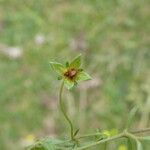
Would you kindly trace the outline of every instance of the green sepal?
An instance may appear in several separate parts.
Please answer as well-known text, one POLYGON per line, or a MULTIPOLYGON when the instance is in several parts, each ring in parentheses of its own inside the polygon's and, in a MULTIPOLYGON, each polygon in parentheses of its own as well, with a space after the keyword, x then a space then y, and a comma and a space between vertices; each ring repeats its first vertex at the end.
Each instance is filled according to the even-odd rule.
POLYGON ((69 66, 69 64, 68 60, 65 64, 65 65, 68 69, 69 66))
POLYGON ((54 62, 50 62, 51 67, 54 71, 60 75, 62 75, 64 73, 65 69, 65 67, 60 63, 54 62))
POLYGON ((79 55, 73 59, 74 60, 70 63, 69 67, 71 68, 75 68, 78 69, 81 65, 81 54, 79 55))
POLYGON ((58 80, 62 80, 62 76, 58 76, 57 78, 58 80))
POLYGON ((84 70, 81 68, 79 68, 78 71, 81 72, 84 70))
POLYGON ((64 83, 65 87, 69 90, 74 86, 74 81, 73 81, 66 79, 65 78, 64 83))
POLYGON ((82 71, 78 73, 76 80, 78 82, 84 81, 92 79, 90 75, 83 71, 82 71))

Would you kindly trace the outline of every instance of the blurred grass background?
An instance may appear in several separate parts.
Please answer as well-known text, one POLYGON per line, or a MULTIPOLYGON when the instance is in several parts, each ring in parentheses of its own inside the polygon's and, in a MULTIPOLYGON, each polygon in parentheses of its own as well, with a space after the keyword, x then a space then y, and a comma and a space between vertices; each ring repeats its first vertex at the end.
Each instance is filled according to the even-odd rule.
POLYGON ((56 60, 64 63, 82 52, 83 60, 83 68, 86 68, 93 78, 93 80, 84 83, 73 89, 71 93, 67 91, 65 95, 69 113, 75 123, 76 127, 80 127, 81 133, 87 133, 99 129, 123 129, 125 125, 130 109, 136 106, 140 107, 134 123, 133 128, 142 128, 150 126, 150 63, 149 36, 150 32, 149 9, 149 0, 65 0, 0 0, 0 150, 20 150, 36 137, 39 138, 46 136, 58 137, 63 137, 68 134, 67 125, 59 111, 57 104, 57 100, 59 84, 56 76, 50 68, 49 61, 56 60))

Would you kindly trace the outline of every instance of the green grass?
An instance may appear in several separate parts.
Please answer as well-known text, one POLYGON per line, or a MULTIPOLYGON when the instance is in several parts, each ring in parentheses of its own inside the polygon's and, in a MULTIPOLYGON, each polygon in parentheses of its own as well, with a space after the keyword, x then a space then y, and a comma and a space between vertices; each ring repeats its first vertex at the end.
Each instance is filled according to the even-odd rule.
POLYGON ((69 111, 76 122, 76 126, 81 126, 81 132, 89 132, 97 128, 104 129, 110 129, 114 128, 121 129, 124 127, 129 110, 136 105, 140 107, 139 112, 134 125, 135 128, 146 127, 150 124, 149 113, 149 106, 148 102, 150 97, 149 76, 150 55, 149 50, 149 24, 150 26, 148 11, 149 13, 148 0, 140 1, 142 0, 114 0, 110 1, 102 0, 44 0, 0 0, 0 45, 13 46, 20 46, 23 50, 23 57, 18 60, 13 60, 0 53, 0 145, 0 149, 5 150, 17 150, 21 149, 20 143, 28 134, 33 134, 37 137, 45 136, 47 129, 50 136, 57 135, 62 137, 67 135, 67 129, 57 108, 57 95, 58 83, 55 79, 55 76, 50 69, 49 62, 53 60, 64 61, 73 57, 82 52, 85 69, 85 66, 94 79, 95 75, 100 81, 100 85, 96 88, 86 89, 79 90, 79 88, 73 90, 71 94, 67 93, 67 100, 69 107, 69 111), (70 43, 72 39, 76 39, 76 45, 85 41, 87 49, 84 52, 82 49, 74 50, 70 43), (44 35, 46 39, 44 44, 38 46, 34 40, 35 36, 39 34, 44 35), (45 120, 49 120, 49 124, 45 125, 45 120), (76 92, 80 92, 77 96, 76 92))

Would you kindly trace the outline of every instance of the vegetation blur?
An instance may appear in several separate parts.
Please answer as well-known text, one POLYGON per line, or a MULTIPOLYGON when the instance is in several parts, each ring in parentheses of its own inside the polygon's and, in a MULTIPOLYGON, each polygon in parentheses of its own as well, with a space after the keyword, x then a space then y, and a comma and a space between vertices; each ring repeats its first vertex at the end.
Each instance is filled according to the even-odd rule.
MULTIPOLYGON (((138 108, 131 130, 146 128, 150 127, 150 62, 149 37, 150 31, 149 10, 149 0, 67 0, 0 0, 0 150, 19 150, 33 143, 37 138, 41 138, 46 136, 63 138, 68 136, 68 126, 60 112, 58 104, 58 90, 60 85, 56 76, 50 68, 50 61, 66 62, 81 53, 82 54, 83 66, 92 77, 92 80, 84 82, 69 92, 65 91, 64 99, 68 113, 74 123, 76 128, 80 128, 80 133, 88 133, 99 130, 105 132, 108 130, 114 134, 125 128, 128 118, 130 110, 134 107, 138 108)), ((107 146, 107 150, 127 150, 124 141, 120 141, 117 146, 112 143, 107 146)))

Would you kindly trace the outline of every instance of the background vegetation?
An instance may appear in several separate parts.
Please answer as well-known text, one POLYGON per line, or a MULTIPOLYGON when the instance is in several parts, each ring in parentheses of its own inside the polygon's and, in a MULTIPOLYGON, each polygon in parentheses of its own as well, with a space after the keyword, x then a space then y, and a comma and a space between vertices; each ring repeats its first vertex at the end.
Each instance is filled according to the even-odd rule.
POLYGON ((139 110, 136 118, 134 122, 133 129, 138 129, 150 126, 150 75, 149 28, 150 24, 149 19, 149 0, 66 0, 0 0, 0 150, 20 150, 25 146, 33 142, 35 138, 40 138, 45 136, 58 137, 65 137, 68 133, 67 126, 59 112, 57 101, 59 82, 54 80, 55 74, 50 70, 49 61, 54 60, 61 62, 68 60, 80 53, 83 55, 83 68, 87 68, 88 72, 94 79, 82 84, 70 92, 66 93, 66 100, 69 114, 73 118, 77 128, 80 127, 80 133, 89 133, 97 129, 118 131, 124 128, 129 112, 133 106, 138 106, 139 110))

